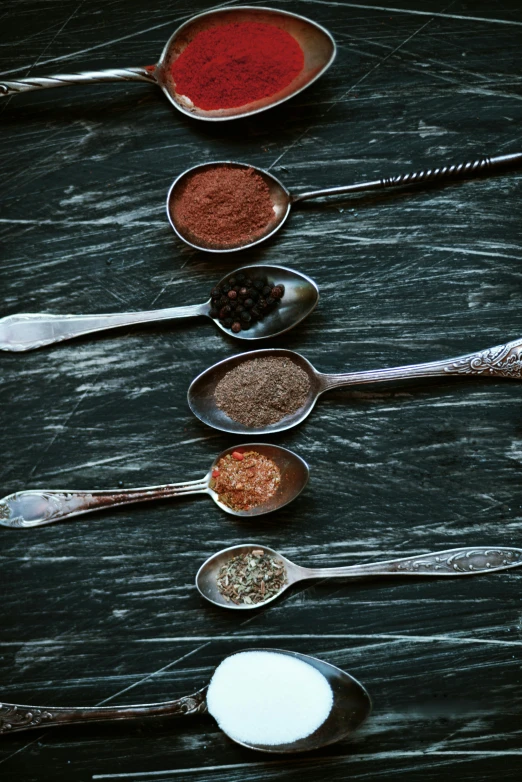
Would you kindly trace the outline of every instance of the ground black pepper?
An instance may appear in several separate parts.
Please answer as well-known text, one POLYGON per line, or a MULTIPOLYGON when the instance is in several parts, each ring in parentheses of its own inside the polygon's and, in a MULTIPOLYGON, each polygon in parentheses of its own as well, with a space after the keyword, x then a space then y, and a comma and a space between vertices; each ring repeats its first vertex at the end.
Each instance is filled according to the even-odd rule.
POLYGON ((306 372, 290 359, 282 356, 258 358, 245 361, 226 373, 216 386, 215 393, 216 405, 233 420, 251 428, 261 428, 279 421, 287 415, 293 413, 305 404, 310 388, 310 381, 306 372))

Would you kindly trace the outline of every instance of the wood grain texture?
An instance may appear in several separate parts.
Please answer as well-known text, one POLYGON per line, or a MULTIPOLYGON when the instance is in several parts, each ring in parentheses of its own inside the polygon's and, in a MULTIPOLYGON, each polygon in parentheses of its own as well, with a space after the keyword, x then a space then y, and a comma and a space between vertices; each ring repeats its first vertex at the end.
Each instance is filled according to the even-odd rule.
MULTIPOLYGON (((271 439, 298 452, 311 465, 311 483, 297 501, 270 517, 239 523, 202 497, 124 508, 34 530, 1 532, 0 699, 55 706, 145 702, 187 694, 202 686, 225 654, 246 647, 273 646, 313 654, 348 670, 366 685, 374 700, 374 715, 352 739, 308 756, 268 758, 231 744, 209 717, 21 733, 0 741, 1 780, 178 780, 244 782, 263 780, 441 780, 452 774, 462 780, 519 779, 521 740, 522 571, 466 580, 321 582, 294 589, 272 607, 245 618, 202 603, 193 582, 201 561, 222 547, 249 540, 263 541, 304 566, 340 565, 472 544, 521 545, 522 386, 517 382, 463 378, 328 392, 303 426, 271 439)), ((226 271, 255 261, 282 263, 311 275, 321 288, 321 304, 302 327, 268 344, 299 350, 322 371, 338 372, 451 357, 522 336, 521 170, 493 178, 302 204, 271 243, 225 258, 192 251, 176 240, 165 217, 165 195, 173 178, 188 166, 215 159, 243 160, 269 169, 297 192, 520 150, 522 10, 518 2, 391 0, 380 3, 297 1, 269 3, 310 17, 329 28, 340 47, 335 65, 315 86, 280 108, 244 121, 215 126, 186 119, 150 85, 104 85, 44 91, 1 101, 1 315, 27 311, 82 313, 139 309, 198 302, 226 271)), ((3 446, 0 496, 26 488, 110 488, 198 478, 234 439, 210 430, 191 416, 185 399, 189 381, 207 366, 241 349, 204 320, 130 329, 22 355, 0 354, 3 446)), ((175 26, 210 3, 79 0, 14 0, 2 8, 0 68, 5 77, 152 64, 175 26)))

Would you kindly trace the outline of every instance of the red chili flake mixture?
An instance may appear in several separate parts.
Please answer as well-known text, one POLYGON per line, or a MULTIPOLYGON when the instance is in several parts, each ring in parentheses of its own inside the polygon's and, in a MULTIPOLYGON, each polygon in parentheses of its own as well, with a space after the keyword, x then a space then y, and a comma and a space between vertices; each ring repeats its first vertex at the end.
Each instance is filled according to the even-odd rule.
POLYGON ((280 483, 281 475, 278 466, 270 459, 253 450, 245 453, 235 452, 221 458, 213 471, 210 486, 218 495, 221 502, 234 510, 241 511, 247 511, 269 500, 276 492, 280 483))

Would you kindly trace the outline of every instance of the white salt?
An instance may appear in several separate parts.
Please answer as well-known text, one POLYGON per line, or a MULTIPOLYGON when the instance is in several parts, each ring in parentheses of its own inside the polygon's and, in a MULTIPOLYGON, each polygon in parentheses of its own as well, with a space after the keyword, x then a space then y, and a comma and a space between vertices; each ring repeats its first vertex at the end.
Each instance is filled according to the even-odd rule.
POLYGON ((309 664, 293 656, 269 651, 249 651, 235 654, 226 658, 217 668, 211 680, 207 694, 208 710, 222 728, 230 737, 246 744, 262 745, 274 745, 290 743, 312 734, 327 718, 333 705, 333 694, 327 679, 316 669, 309 664))

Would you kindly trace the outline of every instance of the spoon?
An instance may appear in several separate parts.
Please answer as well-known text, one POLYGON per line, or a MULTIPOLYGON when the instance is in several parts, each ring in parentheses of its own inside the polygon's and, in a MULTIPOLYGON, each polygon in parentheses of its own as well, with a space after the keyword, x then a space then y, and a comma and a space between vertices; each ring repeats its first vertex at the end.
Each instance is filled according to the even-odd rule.
POLYGON ((235 334, 217 319, 210 316, 210 299, 201 304, 140 312, 82 315, 59 315, 40 313, 24 313, 11 315, 0 319, 0 350, 15 352, 27 351, 93 333, 138 324, 201 316, 207 316, 223 331, 229 336, 245 340, 258 340, 276 336, 288 331, 305 319, 314 310, 319 298, 319 291, 314 281, 306 275, 282 266, 270 265, 254 265, 240 268, 222 278, 217 285, 223 285, 231 277, 240 272, 268 278, 278 284, 285 284, 285 293, 277 307, 264 319, 255 323, 250 329, 235 334))
POLYGON ((144 67, 83 72, 0 82, 0 96, 7 96, 40 89, 66 86, 76 84, 120 81, 129 82, 136 81, 147 82, 158 85, 177 109, 188 116, 207 121, 220 121, 240 118, 252 115, 273 107, 295 96, 318 79, 329 67, 335 58, 336 50, 335 42, 329 32, 318 24, 302 16, 284 11, 261 7, 238 6, 214 10, 194 16, 178 28, 169 39, 157 64, 144 67), (238 107, 224 109, 204 110, 197 107, 185 96, 178 94, 172 72, 172 65, 195 36, 204 30, 220 25, 246 22, 267 23, 280 28, 291 34, 300 45, 304 55, 304 65, 302 70, 292 82, 275 94, 238 107))
POLYGON ((9 495, 0 500, 0 525, 13 528, 27 528, 40 526, 98 510, 151 500, 182 496, 199 493, 208 494, 221 509, 232 515, 243 517, 251 517, 265 514, 280 509, 296 498, 305 487, 309 476, 309 468, 304 460, 291 451, 276 445, 256 443, 234 446, 222 452, 214 461, 208 473, 201 479, 180 483, 149 487, 100 491, 46 490, 28 490, 9 495), (274 495, 265 502, 249 510, 234 510, 220 501, 218 495, 210 487, 212 472, 221 458, 234 452, 242 453, 252 449, 273 461, 279 468, 281 475, 280 483, 274 495))
MULTIPOLYGON (((193 694, 179 699, 157 703, 128 706, 80 707, 47 707, 0 703, 0 735, 31 729, 89 722, 112 721, 151 717, 194 715, 208 713, 206 700, 207 686, 193 694)), ((333 705, 327 718, 315 732, 308 736, 290 743, 276 745, 248 744, 231 736, 222 729, 230 739, 247 748, 270 753, 280 753, 309 751, 342 740, 351 734, 368 716, 371 710, 371 700, 365 688, 351 675, 331 664, 304 654, 284 650, 260 648, 241 651, 266 651, 290 656, 307 663, 317 670, 327 679, 333 694, 333 705)))
POLYGON ((282 226, 289 215, 292 205, 311 199, 377 189, 398 187, 413 184, 457 178, 464 178, 479 174, 492 173, 498 169, 522 163, 522 153, 480 158, 474 161, 418 171, 361 183, 306 192, 294 196, 272 173, 249 164, 232 161, 219 161, 200 164, 185 171, 174 181, 169 190, 167 198, 167 215, 173 230, 187 244, 196 249, 212 252, 228 252, 240 250, 256 245, 274 235, 282 226), (206 169, 222 166, 253 170, 262 177, 268 188, 273 207, 273 216, 266 226, 250 239, 238 241, 237 245, 213 243, 198 238, 187 230, 179 219, 177 207, 183 194, 187 180, 195 174, 206 169))
POLYGON ((317 371, 307 359, 294 351, 283 349, 265 349, 240 354, 216 363, 194 379, 188 390, 188 403, 195 416, 208 425, 225 432, 240 434, 269 434, 289 429, 301 423, 311 412, 319 396, 326 391, 338 387, 397 380, 449 376, 447 375, 522 379, 522 338, 508 343, 474 353, 440 361, 374 370, 341 374, 325 374, 317 371), (270 357, 283 357, 293 362, 309 376, 310 388, 306 401, 297 411, 284 417, 276 423, 255 429, 235 421, 217 407, 214 392, 219 381, 232 369, 249 360, 270 357))
POLYGON ((202 596, 215 605, 236 610, 249 610, 264 606, 279 597, 291 586, 301 581, 320 578, 359 578, 367 576, 401 576, 448 577, 467 576, 511 569, 522 565, 522 549, 489 546, 485 547, 470 547, 458 548, 381 562, 374 562, 343 567, 325 568, 307 568, 295 564, 273 549, 256 543, 237 545, 224 549, 207 559, 200 568, 196 576, 196 586, 202 596), (278 593, 257 604, 236 604, 226 599, 217 589, 217 580, 221 567, 234 557, 243 554, 248 554, 256 550, 261 550, 266 554, 283 562, 287 577, 287 582, 278 593))

